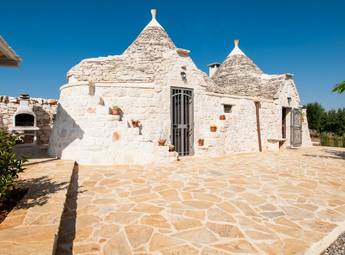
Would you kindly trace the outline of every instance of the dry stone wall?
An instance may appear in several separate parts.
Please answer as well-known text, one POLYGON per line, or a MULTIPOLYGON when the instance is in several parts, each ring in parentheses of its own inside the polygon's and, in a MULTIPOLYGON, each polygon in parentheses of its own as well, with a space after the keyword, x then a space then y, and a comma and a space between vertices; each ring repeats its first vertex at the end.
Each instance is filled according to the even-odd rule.
MULTIPOLYGON (((36 115, 37 125, 40 128, 37 132, 37 144, 41 145, 44 144, 48 144, 51 131, 53 125, 54 117, 56 113, 57 107, 57 100, 53 99, 31 98, 30 101, 30 105, 36 115)), ((19 105, 19 97, 0 96, 0 128, 8 129, 13 127, 13 117, 19 105)))

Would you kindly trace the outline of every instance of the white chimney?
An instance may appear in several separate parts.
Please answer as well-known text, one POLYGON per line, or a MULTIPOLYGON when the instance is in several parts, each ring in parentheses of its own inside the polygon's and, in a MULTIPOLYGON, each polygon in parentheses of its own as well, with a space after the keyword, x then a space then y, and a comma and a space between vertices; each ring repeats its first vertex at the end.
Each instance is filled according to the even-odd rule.
POLYGON ((30 114, 34 114, 30 106, 29 107, 29 102, 30 98, 29 94, 21 94, 20 96, 19 107, 18 106, 17 113, 19 108, 19 111, 21 112, 28 112, 30 114))
POLYGON ((212 77, 216 72, 221 64, 219 63, 212 63, 208 65, 209 69, 209 77, 212 77))

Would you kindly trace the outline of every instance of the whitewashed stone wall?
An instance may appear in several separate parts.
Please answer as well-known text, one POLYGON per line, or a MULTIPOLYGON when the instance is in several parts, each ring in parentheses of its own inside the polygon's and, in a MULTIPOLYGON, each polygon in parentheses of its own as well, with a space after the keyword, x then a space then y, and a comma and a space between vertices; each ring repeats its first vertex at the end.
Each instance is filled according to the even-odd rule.
POLYGON ((309 147, 313 146, 312 143, 310 134, 309 129, 307 118, 307 109, 303 109, 302 112, 303 119, 302 124, 302 147, 309 147))
MULTIPOLYGON (((155 160, 168 160, 176 157, 176 153, 168 153, 168 146, 158 146, 159 137, 170 140, 170 86, 185 87, 190 87, 194 89, 195 102, 202 102, 199 97, 204 97, 201 92, 206 90, 200 85, 206 86, 205 80, 206 76, 198 70, 188 57, 179 56, 174 50, 165 59, 166 63, 161 64, 165 68, 159 72, 155 83, 95 83, 95 96, 89 96, 89 86, 85 83, 77 85, 68 85, 61 89, 60 105, 51 141, 50 152, 66 159, 76 159, 83 163, 100 164, 123 163, 143 163, 155 160), (122 121, 113 120, 113 116, 109 115, 108 108, 114 105, 120 106, 124 113, 122 121), (139 135, 139 128, 131 128, 131 120, 139 120, 142 125, 139 135), (180 73, 183 66, 187 74, 187 82, 182 81, 180 73), (100 101, 104 102, 104 106, 99 104, 100 101)), ((195 107, 195 114, 196 126, 198 126, 197 120, 199 115, 208 114, 202 107, 195 107)), ((206 117, 203 122, 207 121, 206 117)))
MULTIPOLYGON (((54 117, 56 113, 57 105, 57 100, 53 99, 31 98, 29 103, 33 110, 36 115, 37 125, 40 128, 37 132, 37 144, 41 145, 44 144, 48 144, 51 131, 53 124, 54 117)), ((13 127, 13 116, 19 105, 19 97, 0 96, 0 128, 9 129, 13 127)))
MULTIPOLYGON (((68 87, 62 89, 60 103, 56 120, 57 124, 54 128, 53 135, 50 145, 50 152, 66 159, 76 159, 81 163, 99 164, 126 163, 143 163, 153 161, 156 146, 158 138, 156 134, 159 130, 159 117, 155 113, 158 106, 154 102, 154 88, 150 84, 141 88, 133 84, 128 87, 121 87, 121 84, 96 84, 95 95, 90 97, 89 93, 89 86, 85 84, 76 86, 68 87), (115 116, 109 114, 109 108, 114 105, 120 106, 124 113, 122 120, 118 120, 115 116), (139 120, 142 125, 142 131, 137 128, 132 128, 131 120, 139 120), (156 127, 157 128, 150 128, 150 124, 156 127), (156 129, 156 133, 150 132, 156 129), (141 94, 140 98, 137 94, 141 94), (147 117, 151 114, 151 118, 147 117), (57 123, 65 123, 60 125, 57 123)), ((166 157, 168 157, 168 150, 165 146, 166 152, 166 157)))

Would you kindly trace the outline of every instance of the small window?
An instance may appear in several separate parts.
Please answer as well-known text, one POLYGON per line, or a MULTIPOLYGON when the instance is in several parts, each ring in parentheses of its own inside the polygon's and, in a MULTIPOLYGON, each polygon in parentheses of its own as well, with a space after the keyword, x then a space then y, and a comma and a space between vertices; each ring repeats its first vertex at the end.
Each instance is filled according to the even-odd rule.
POLYGON ((232 107, 233 106, 229 104, 225 104, 223 105, 224 107, 224 113, 231 113, 232 107))

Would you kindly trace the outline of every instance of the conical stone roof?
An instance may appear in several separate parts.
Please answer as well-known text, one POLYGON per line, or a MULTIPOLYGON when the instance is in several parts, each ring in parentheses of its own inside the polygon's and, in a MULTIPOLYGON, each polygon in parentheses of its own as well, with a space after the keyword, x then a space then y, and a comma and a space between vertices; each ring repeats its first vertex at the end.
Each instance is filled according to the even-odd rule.
POLYGON ((163 53, 167 50, 171 50, 176 49, 176 47, 164 29, 158 22, 156 19, 156 9, 151 10, 152 18, 150 22, 143 30, 135 40, 126 50, 122 55, 148 55, 146 54, 152 55, 157 58, 162 56, 163 53))
POLYGON ((281 84, 276 82, 277 80, 276 76, 274 76, 274 82, 270 82, 273 77, 262 72, 250 58, 246 56, 238 46, 239 40, 234 40, 235 46, 216 72, 212 77, 216 85, 216 86, 210 89, 214 92, 222 93, 240 96, 257 97, 273 99, 281 84))
POLYGON ((176 47, 162 26, 158 22, 156 19, 156 10, 151 10, 152 18, 148 25, 143 30, 130 46, 126 49, 122 55, 97 58, 83 60, 81 63, 74 67, 69 71, 68 76, 74 76, 78 81, 89 80, 101 82, 101 81, 124 82, 153 82, 157 71, 164 60, 164 55, 171 50, 176 50, 176 47))
POLYGON ((235 44, 234 48, 230 53, 222 65, 220 66, 218 74, 219 77, 230 76, 240 75, 244 76, 251 75, 260 75, 263 73, 250 58, 246 56, 238 46, 239 42, 239 40, 235 40, 234 43, 235 44))

